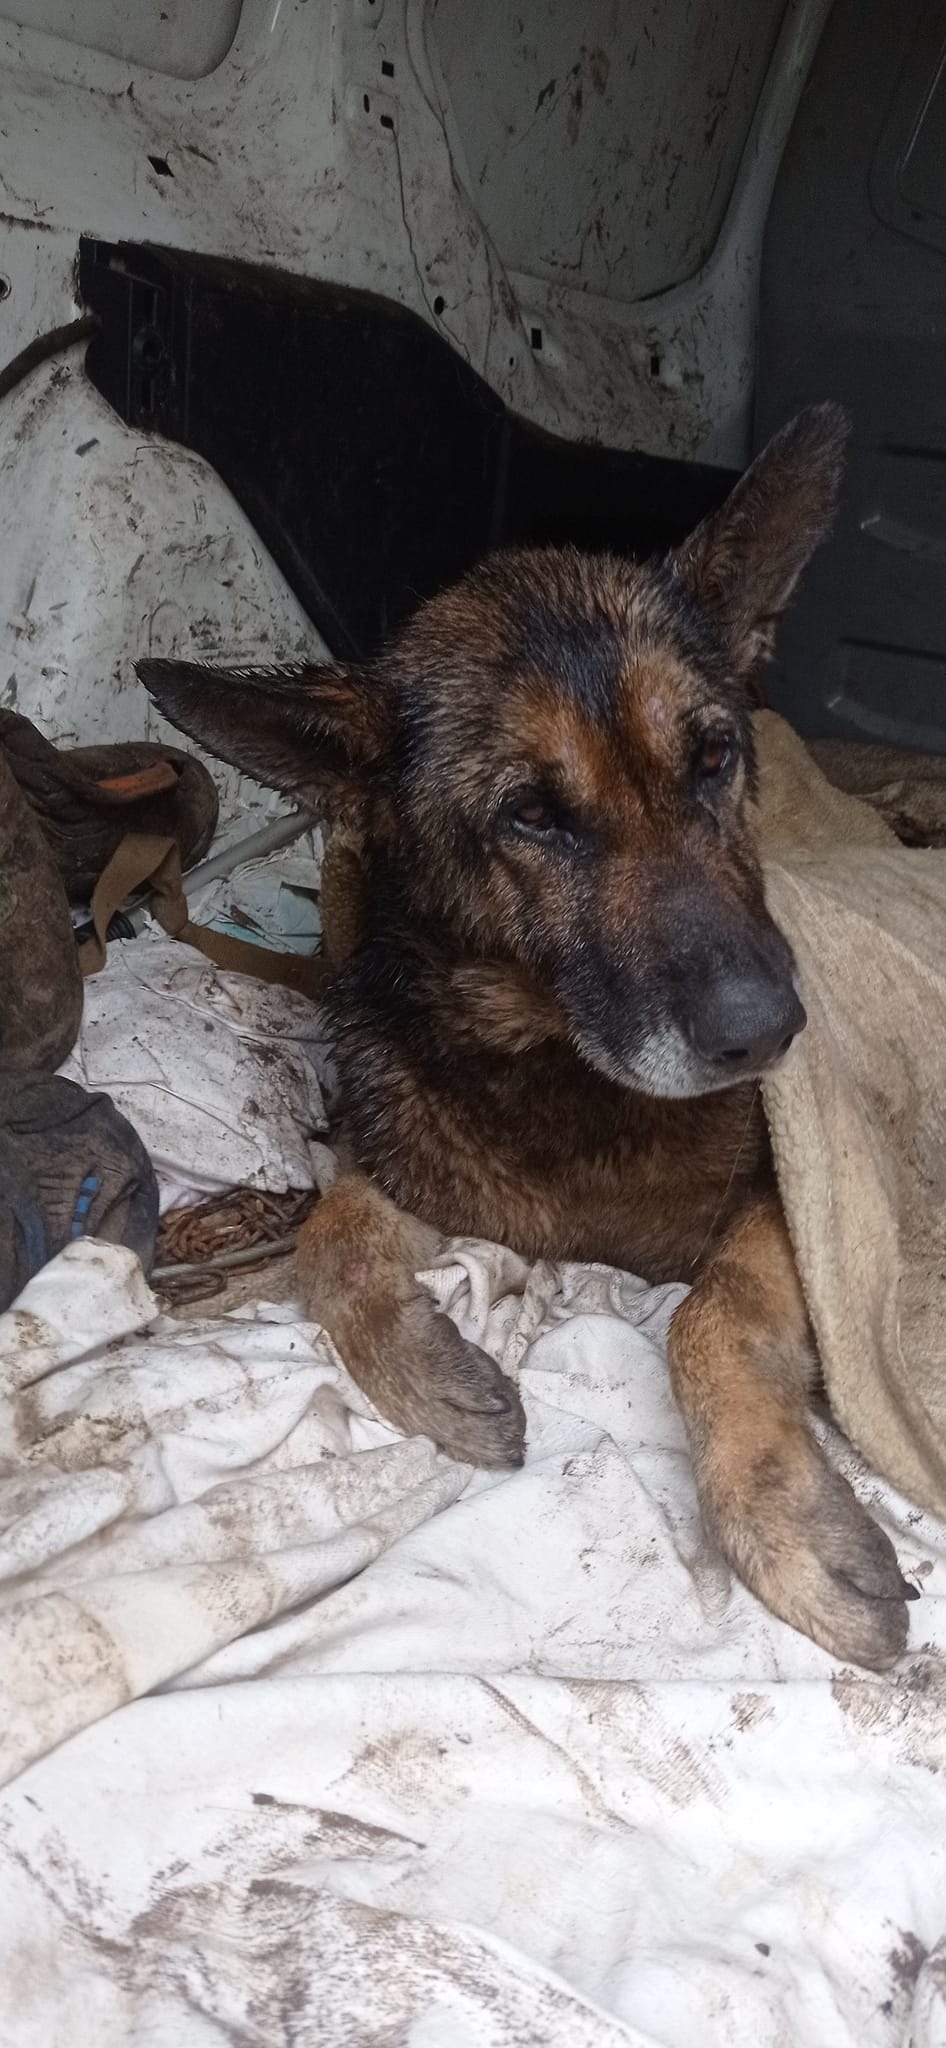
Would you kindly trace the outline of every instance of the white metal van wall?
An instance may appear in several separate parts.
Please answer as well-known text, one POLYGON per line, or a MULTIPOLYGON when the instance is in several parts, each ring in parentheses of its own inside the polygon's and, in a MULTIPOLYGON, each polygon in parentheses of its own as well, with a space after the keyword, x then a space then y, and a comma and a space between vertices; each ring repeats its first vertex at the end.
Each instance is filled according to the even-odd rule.
POLYGON ((116 4, 116 0, 10 0, 0 11, 3 19, 171 77, 193 80, 209 74, 223 61, 233 41, 240 20, 241 0, 131 0, 131 4, 116 4))
MULTIPOLYGON (((72 315, 79 234, 219 255, 368 290, 411 308, 436 327, 516 412, 557 434, 653 453, 737 464, 748 454, 760 245, 774 174, 831 0, 582 0, 539 0, 518 10, 494 0, 226 0, 5 0, 0 9, 0 364, 72 315)), ((77 362, 63 378, 47 366, 23 389, 45 401, 14 429, 9 402, 0 410, 0 687, 35 715, 66 725, 86 738, 106 719, 124 719, 102 687, 123 680, 128 723, 144 720, 129 663, 149 641, 175 647, 201 581, 200 550, 212 529, 211 561, 229 529, 239 551, 197 609, 207 639, 234 653, 233 583, 250 572, 255 545, 213 478, 193 466, 193 550, 175 580, 182 601, 157 621, 130 592, 145 560, 165 552, 167 530, 137 437, 119 459, 77 362), (55 641, 37 599, 52 551, 61 566, 55 641), (53 508, 53 532, 35 527, 35 500, 53 508), (94 502, 95 546, 77 530, 94 502), (139 471, 132 494, 126 470, 133 455, 139 471)), ((305 623, 274 569, 264 563, 269 650, 290 653, 305 637, 305 623)), ((242 618, 243 655, 254 655, 252 618, 242 618)))

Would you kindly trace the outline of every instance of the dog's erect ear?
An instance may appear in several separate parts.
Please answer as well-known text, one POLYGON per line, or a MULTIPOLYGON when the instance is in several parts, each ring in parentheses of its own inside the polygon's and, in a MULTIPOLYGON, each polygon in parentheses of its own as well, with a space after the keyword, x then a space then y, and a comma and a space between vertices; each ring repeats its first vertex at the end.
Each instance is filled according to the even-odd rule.
POLYGON ((138 677, 169 722, 213 755, 316 812, 335 817, 359 805, 379 779, 393 735, 393 708, 388 685, 356 671, 316 666, 278 669, 220 668, 172 660, 145 659, 135 664, 138 677))
POLYGON ((817 545, 832 528, 850 423, 840 407, 829 403, 806 408, 768 443, 718 512, 705 519, 673 558, 691 593, 722 629, 736 673, 743 675, 771 656, 778 619, 817 545))

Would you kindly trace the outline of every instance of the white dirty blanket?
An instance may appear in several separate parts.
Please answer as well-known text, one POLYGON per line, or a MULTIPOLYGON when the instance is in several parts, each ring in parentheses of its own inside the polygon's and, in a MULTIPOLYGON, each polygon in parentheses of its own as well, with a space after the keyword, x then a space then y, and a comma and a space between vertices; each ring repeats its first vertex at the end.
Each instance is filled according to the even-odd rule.
POLYGON ((892 1679, 855 1674, 765 1614, 706 1547, 662 1358, 676 1289, 652 1291, 603 1269, 534 1267, 487 1246, 460 1246, 428 1282, 462 1327, 520 1375, 529 1421, 529 1456, 521 1473, 474 1477, 374 1420, 319 1332, 282 1307, 206 1322, 156 1321, 136 1264, 124 1251, 80 1241, 35 1280, 0 1326, 0 2042, 19 2048, 585 2048, 945 2048, 946 2032, 946 1531, 837 1456, 890 1530, 924 1599, 912 1609, 912 1654, 892 1679))
POLYGON ((106 1091, 140 1134, 158 1174, 162 1209, 240 1184, 279 1193, 314 1185, 306 1135, 326 1129, 321 1084, 327 1058, 312 1030, 317 1014, 305 996, 242 974, 222 971, 192 947, 161 937, 110 944, 104 970, 86 981, 80 1040, 60 1071, 87 1089, 106 1091))

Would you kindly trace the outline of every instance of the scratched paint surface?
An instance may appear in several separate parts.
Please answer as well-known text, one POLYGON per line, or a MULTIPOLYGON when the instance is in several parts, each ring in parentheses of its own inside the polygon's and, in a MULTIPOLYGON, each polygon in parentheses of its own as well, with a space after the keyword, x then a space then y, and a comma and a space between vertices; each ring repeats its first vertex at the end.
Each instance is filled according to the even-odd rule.
POLYGON ((716 239, 781 17, 785 0, 742 0, 723 9, 713 0, 651 0, 621 7, 616 0, 547 0, 525 11, 494 2, 471 9, 468 0, 432 0, 435 33, 475 202, 507 266, 602 295, 636 300, 685 282, 708 256, 716 239))
MULTIPOLYGON (((79 235, 208 253, 378 293, 428 319, 520 415, 563 436, 658 454, 738 463, 749 454, 758 262, 771 182, 829 0, 740 0, 728 10, 704 0, 544 1, 519 14, 489 0, 350 0, 243 0, 229 47, 232 7, 157 9, 178 22, 173 64, 165 42, 146 43, 148 12, 104 0, 80 11, 64 0, 0 0, 0 369, 35 338, 73 318, 79 235), (59 31, 42 34, 4 18, 3 5, 59 31), (211 15, 224 52, 206 77, 211 15)), ((45 369, 0 405, 0 696, 66 739, 131 738, 153 717, 132 675, 140 652, 267 660, 318 650, 318 640, 248 525, 207 465, 144 434, 129 434, 86 386, 77 359, 45 369)), ((221 771, 225 828, 246 796, 257 812, 271 801, 221 771)))
MULTIPOLYGON (((234 501, 207 464, 184 448, 127 430, 86 380, 78 356, 38 369, 3 406, 0 451, 0 705, 21 711, 64 745, 178 736, 160 720, 134 673, 134 661, 145 654, 246 661, 320 659, 322 644, 234 501)), ((251 831, 278 807, 278 799, 214 762, 224 832, 237 819, 251 831)))
POLYGON ((83 47, 109 55, 130 59, 173 77, 195 78, 212 71, 227 53, 239 21, 242 0, 166 0, 134 0, 133 6, 115 5, 115 0, 2 0, 0 19, 67 39, 83 47))
MULTIPOLYGON (((80 233, 205 253, 377 293, 429 320, 517 413, 560 435, 659 454, 736 464, 748 456, 760 245, 774 176, 830 0, 665 0, 544 1, 518 13, 491 0, 349 0, 244 0, 230 48, 206 77, 190 28, 175 60, 192 75, 172 78, 165 47, 143 62, 119 0, 94 0, 95 37, 116 55, 0 20, 0 211, 6 230, 0 265, 12 288, 0 302, 0 365, 65 311, 80 233)), ((45 19, 61 0, 37 0, 45 19)))

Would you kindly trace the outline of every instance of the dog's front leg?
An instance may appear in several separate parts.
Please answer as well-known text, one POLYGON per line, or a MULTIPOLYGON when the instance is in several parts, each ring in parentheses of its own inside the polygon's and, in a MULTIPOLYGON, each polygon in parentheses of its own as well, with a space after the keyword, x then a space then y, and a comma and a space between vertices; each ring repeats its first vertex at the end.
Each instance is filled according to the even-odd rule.
POLYGON ((299 1239, 298 1270, 307 1311, 326 1328, 351 1375, 385 1418, 404 1433, 425 1435, 456 1460, 488 1468, 522 1465, 525 1418, 515 1386, 482 1350, 463 1339, 449 1318, 440 1313, 414 1276, 437 1258, 443 1243, 436 1231, 399 1209, 369 1180, 353 1173, 339 1179, 304 1223, 299 1239))
POLYGON ((673 1387, 686 1421, 705 1521, 734 1570, 770 1610, 840 1657, 877 1670, 887 1668, 906 1647, 908 1589, 890 1543, 822 1454, 807 1426, 806 1413, 815 1360, 806 1309, 782 1209, 774 1196, 746 1210, 672 1320, 669 1353, 673 1387))

